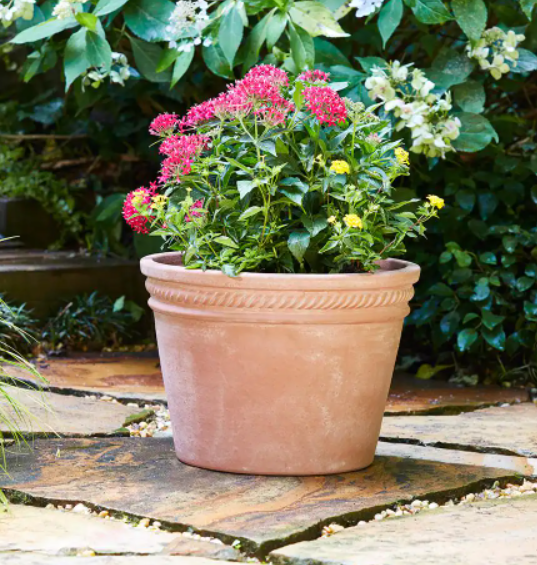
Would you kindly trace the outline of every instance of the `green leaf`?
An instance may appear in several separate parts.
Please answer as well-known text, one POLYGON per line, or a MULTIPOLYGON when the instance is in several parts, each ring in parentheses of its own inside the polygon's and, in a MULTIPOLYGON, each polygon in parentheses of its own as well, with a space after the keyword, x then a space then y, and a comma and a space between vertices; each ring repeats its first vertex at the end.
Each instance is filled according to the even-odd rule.
POLYGON ((176 59, 173 70, 170 88, 173 88, 177 83, 185 74, 189 68, 191 64, 194 57, 194 51, 193 47, 190 51, 182 52, 179 55, 176 59))
POLYGON ((121 296, 114 302, 113 309, 114 312, 118 312, 122 310, 124 308, 125 304, 125 296, 121 296))
POLYGON ((458 333, 457 339, 457 343, 458 347, 461 352, 468 351, 478 338, 478 333, 475 329, 467 328, 458 333))
POLYGON ((241 180, 237 182, 237 188, 239 192, 241 200, 243 198, 251 192, 257 186, 254 180, 241 180))
POLYGON ((270 12, 258 22, 249 35, 245 45, 245 57, 242 69, 244 73, 254 65, 255 65, 259 57, 260 50, 267 36, 267 28, 273 12, 270 12))
POLYGON ((439 260, 440 263, 443 264, 447 263, 451 260, 453 256, 451 252, 447 251, 445 251, 441 253, 439 260))
POLYGON ((263 211, 263 208, 258 206, 252 206, 247 209, 240 215, 238 219, 240 220, 244 220, 258 214, 259 213, 263 211))
POLYGON ((149 43, 130 37, 129 39, 131 44, 133 53, 137 68, 144 77, 151 82, 162 83, 170 82, 171 78, 171 72, 169 69, 165 72, 157 73, 156 68, 162 56, 162 48, 155 44, 149 43))
POLYGON ((214 43, 210 45, 202 47, 202 52, 203 58, 208 68, 216 75, 225 78, 232 79, 233 75, 232 71, 221 49, 218 44, 214 43))
POLYGON ((478 40, 481 36, 486 27, 487 19, 487 8, 483 0, 452 0, 451 5, 457 22, 465 34, 471 39, 478 40))
POLYGON ((288 28, 291 47, 291 54, 298 73, 308 68, 314 67, 314 46, 312 38, 308 34, 307 32, 292 24, 290 24, 288 28))
POLYGON ((475 193, 469 190, 459 190, 456 195, 456 200, 460 207, 464 210, 468 212, 472 211, 475 205, 476 197, 475 193))
POLYGON ((494 253, 490 252, 483 252, 479 257, 480 261, 485 264, 493 265, 497 264, 497 259, 494 253))
POLYGON ((169 25, 169 20, 174 8, 174 4, 168 0, 130 0, 123 11, 125 22, 128 28, 136 35, 140 38, 148 42, 166 40, 170 39, 169 33, 166 29, 169 25))
POLYGON ((405 2, 412 10, 419 22, 430 25, 444 23, 452 19, 451 14, 441 0, 405 0, 405 2))
POLYGON ((520 5, 523 11, 527 18, 531 21, 532 19, 532 14, 534 6, 537 4, 537 0, 520 0, 520 5))
POLYGON ((483 112, 486 100, 486 94, 483 85, 476 81, 470 80, 453 87, 454 99, 457 104, 464 112, 479 113, 483 112))
POLYGON ((126 4, 130 0, 100 0, 97 4, 93 13, 97 16, 103 16, 111 13, 117 10, 126 4))
POLYGON ((473 71, 474 64, 466 55, 448 47, 444 47, 432 63, 432 67, 426 73, 429 78, 434 82, 437 87, 448 89, 455 85, 463 83, 473 71))
POLYGON ((518 48, 519 57, 517 60, 516 66, 512 65, 510 70, 515 73, 528 73, 537 70, 537 56, 529 50, 522 48, 518 48))
POLYGON ((350 36, 341 27, 337 22, 330 10, 317 1, 313 0, 297 1, 292 6, 289 12, 292 21, 306 31, 311 37, 322 36, 336 38, 350 36))
POLYGON ((516 280, 516 287, 519 292, 524 292, 533 286, 534 282, 535 282, 534 279, 526 276, 523 276, 516 280))
POLYGON ((502 243, 504 247, 508 253, 513 253, 516 249, 518 242, 517 238, 515 236, 511 235, 507 235, 502 237, 502 243))
POLYGON ((467 314, 466 314, 463 320, 463 324, 465 324, 475 319, 479 318, 479 315, 475 313, 469 313, 467 314))
POLYGON ((242 40, 244 32, 244 23, 238 7, 236 3, 225 15, 221 21, 218 35, 220 47, 229 64, 232 69, 235 57, 242 40))
POLYGON ((537 304, 534 304, 528 301, 524 301, 524 311, 529 320, 536 321, 537 319, 537 304))
POLYGON ((309 245, 310 241, 310 234, 306 231, 296 231, 291 233, 288 239, 287 244, 289 249, 294 257, 301 263, 303 262, 303 258, 309 245))
POLYGON ((457 312, 453 311, 447 314, 441 319, 440 324, 440 329, 447 337, 451 337, 457 330, 459 326, 460 322, 460 316, 457 312))
POLYGON ((446 369, 452 367, 452 365, 438 365, 434 367, 428 364, 421 365, 416 374, 416 378, 423 380, 429 380, 441 371, 446 369))
POLYGON ((453 296, 454 292, 449 286, 442 282, 438 282, 429 287, 429 293, 438 296, 449 297, 453 296))
POLYGON ((86 52, 87 58, 91 66, 104 68, 106 71, 110 71, 112 60, 112 53, 110 45, 106 40, 96 33, 88 30, 86 36, 86 52))
POLYGON ((389 0, 382 8, 378 17, 378 28, 383 41, 383 47, 384 47, 399 25, 402 19, 404 7, 402 0, 389 0))
POLYGON ((340 66, 351 67, 351 64, 345 55, 332 43, 324 39, 318 37, 314 39, 315 59, 317 65, 323 64, 329 66, 334 66, 338 65, 340 66))
POLYGON ((465 112, 455 113, 454 116, 458 117, 461 121, 460 136, 453 141, 452 145, 457 151, 468 152, 474 152, 479 151, 487 146, 492 140, 499 141, 498 135, 488 120, 484 117, 478 114, 465 112))
POLYGON ((165 48, 162 52, 156 68, 156 73, 164 71, 170 67, 175 61, 179 56, 181 52, 174 48, 165 48))
POLYGON ((502 325, 497 325, 492 329, 482 328, 481 334, 487 343, 499 351, 503 351, 505 348, 506 335, 502 325))
POLYGON ((80 12, 75 15, 75 19, 83 26, 92 31, 96 31, 98 19, 94 14, 84 12, 80 12))
POLYGON ((230 247, 231 248, 236 249, 240 248, 238 246, 230 237, 226 236, 217 236, 213 241, 222 245, 226 247, 230 247))
POLYGON ((87 28, 82 28, 70 36, 66 44, 64 52, 64 72, 66 84, 65 90, 67 91, 73 82, 88 69, 91 65, 86 55, 86 40, 87 28))
POLYGON ((270 51, 274 47, 279 40, 285 29, 287 25, 288 20, 287 13, 278 11, 273 15, 267 23, 266 30, 266 37, 267 47, 270 51))
POLYGON ((453 250, 453 255, 454 255, 459 266, 465 268, 463 267, 468 267, 472 262, 472 256, 468 253, 464 251, 457 250, 453 250))
POLYGON ((357 57, 357 59, 364 71, 368 74, 370 74, 373 68, 373 67, 386 68, 388 63, 383 59, 379 57, 370 56, 368 57, 357 57))
POLYGON ((499 324, 501 324, 505 320, 505 316, 500 316, 494 314, 488 310, 482 308, 482 321, 484 326, 490 330, 494 328, 499 324))
POLYGON ((62 19, 64 20, 51 19, 30 28, 26 29, 15 36, 10 43, 21 44, 38 41, 39 40, 49 38, 56 34, 79 25, 77 21, 73 18, 62 19))
POLYGON ((324 217, 318 216, 313 218, 305 217, 303 220, 303 224, 310 234, 312 238, 314 237, 319 233, 325 229, 328 225, 327 219, 324 217))

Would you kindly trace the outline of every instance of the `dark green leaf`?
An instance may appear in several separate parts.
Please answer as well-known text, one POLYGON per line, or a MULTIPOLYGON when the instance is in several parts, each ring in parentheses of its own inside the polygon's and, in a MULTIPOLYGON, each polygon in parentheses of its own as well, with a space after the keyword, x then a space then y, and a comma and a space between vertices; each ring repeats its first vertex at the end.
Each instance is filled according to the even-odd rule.
POLYGON ((100 0, 97 4, 93 13, 98 16, 103 16, 111 13, 119 9, 126 4, 130 0, 100 0))
POLYGON ((487 21, 487 8, 483 0, 452 0, 451 5, 457 22, 466 35, 471 39, 477 40, 481 38, 482 33, 485 29, 487 21))
POLYGON ((485 90, 482 84, 476 81, 470 80, 453 87, 454 98, 459 107, 465 112, 474 113, 479 113, 483 112, 486 99, 486 95, 485 90))
POLYGON ((518 48, 519 55, 516 66, 511 67, 512 72, 517 73, 528 73, 537 70, 537 56, 529 50, 522 48, 518 48))
POLYGON ((106 40, 96 33, 88 30, 86 36, 86 56, 91 66, 103 68, 108 72, 110 70, 112 61, 112 53, 110 45, 106 40))
POLYGON ((532 303, 528 301, 524 301, 524 311, 529 320, 536 321, 537 319, 537 304, 532 303))
POLYGON ((170 88, 173 88, 177 83, 185 74, 189 68, 192 62, 194 55, 194 49, 189 50, 191 51, 181 52, 176 59, 173 70, 170 88))
POLYGON ((497 263, 497 259, 494 253, 490 252, 483 252, 479 257, 480 261, 485 264, 492 265, 496 265, 497 263))
POLYGON ((447 337, 451 337, 457 330, 460 323, 460 315, 454 311, 450 312, 443 317, 440 322, 440 329, 447 337))
POLYGON ((87 28, 82 28, 70 36, 66 44, 64 54, 64 72, 66 84, 65 90, 67 91, 73 82, 91 66, 86 54, 86 38, 87 28))
POLYGON ((312 38, 302 29, 292 24, 288 26, 291 49, 291 54, 298 73, 308 68, 314 67, 314 46, 312 38))
POLYGON ((74 18, 60 19, 51 19, 30 28, 26 29, 15 36, 11 41, 11 43, 21 44, 33 42, 43 39, 49 38, 62 31, 79 26, 78 22, 74 18))
POLYGON ((142 39, 149 42, 166 40, 170 39, 169 33, 166 29, 169 25, 169 20, 174 8, 174 4, 168 0, 129 0, 123 11, 125 22, 128 28, 136 35, 142 39))
POLYGON ((502 352, 505 348, 506 335, 502 325, 497 325, 492 329, 482 328, 481 333, 486 342, 494 348, 502 352))
POLYGON ((373 67, 386 68, 388 63, 383 59, 379 57, 369 56, 371 57, 357 57, 358 62, 359 62, 363 69, 367 74, 370 74, 373 68, 373 67))
POLYGON ((494 328, 505 320, 505 316, 496 315, 486 309, 482 309, 482 321, 484 326, 490 330, 494 328))
POLYGON ((242 40, 244 32, 244 25, 240 10, 236 3, 225 15, 221 21, 218 35, 220 47, 229 64, 230 68, 232 68, 234 63, 235 57, 242 40))
POLYGON ((239 192, 241 200, 243 198, 251 192, 256 186, 255 182, 252 180, 239 180, 241 181, 237 181, 237 188, 239 192))
POLYGON ((385 3, 380 12, 378 18, 378 28, 383 41, 383 47, 384 47, 399 25, 402 18, 404 9, 402 0, 390 0, 385 3))
POLYGON ((516 280, 516 287, 519 292, 524 292, 533 286, 534 282, 535 282, 534 279, 526 276, 523 276, 516 280))
POLYGON ((263 208, 258 206, 252 206, 247 209, 239 216, 239 220, 244 220, 258 214, 259 213, 263 211, 263 208))
POLYGON ((270 19, 271 20, 267 23, 266 32, 266 37, 267 47, 270 51, 274 47, 279 40, 285 29, 287 25, 288 19, 286 12, 277 11, 270 19))
POLYGON ((532 12, 534 7, 537 3, 537 0, 520 0, 520 5, 527 18, 531 21, 532 19, 532 12))
POLYGON ((144 77, 149 81, 158 83, 163 82, 170 82, 171 78, 171 71, 169 70, 159 73, 155 70, 162 56, 162 48, 155 44, 149 43, 130 37, 130 41, 137 68, 144 77))
POLYGON ((441 253, 439 260, 440 263, 443 264, 448 262, 451 261, 452 257, 453 257, 452 253, 448 251, 445 251, 441 253))
POLYGON ((181 52, 174 48, 167 48, 163 49, 162 53, 156 68, 157 73, 164 71, 170 67, 175 61, 177 59, 181 52))
POLYGON ((461 352, 468 351, 471 347, 476 341, 478 337, 478 334, 476 330, 471 328, 467 328, 458 333, 457 339, 457 343, 458 347, 461 352))
POLYGON ((310 241, 310 234, 306 231, 297 231, 291 233, 288 239, 287 245, 293 256, 301 263, 303 262, 303 258, 309 245, 310 241))
POLYGON ((429 292, 434 295, 440 296, 449 297, 453 296, 453 290, 449 286, 441 282, 439 282, 434 284, 429 288, 429 292))
POLYGON ((244 73, 256 63, 259 57, 260 50, 267 36, 267 27, 269 23, 272 12, 268 12, 256 25, 252 30, 245 44, 245 58, 243 64, 243 71, 244 73))
POLYGON ((471 191, 467 190, 461 190, 457 192, 456 197, 457 202, 462 209, 469 212, 474 208, 476 199, 475 193, 471 191))
POLYGON ((461 120, 460 136, 453 141, 453 146, 457 151, 470 152, 474 152, 479 151, 484 148, 493 140, 498 141, 498 135, 490 123, 485 117, 475 113, 461 112, 454 115, 461 120))
POLYGON ((508 253, 513 253, 516 249, 518 242, 517 238, 511 235, 507 235, 502 237, 502 243, 504 247, 508 253))
POLYGON ((233 73, 220 47, 215 43, 208 46, 203 45, 202 52, 203 58, 207 66, 212 72, 218 76, 229 79, 233 78, 233 73))
POLYGON ((442 24, 452 19, 451 14, 441 0, 405 0, 405 2, 412 10, 417 19, 422 23, 431 25, 434 24, 442 24))

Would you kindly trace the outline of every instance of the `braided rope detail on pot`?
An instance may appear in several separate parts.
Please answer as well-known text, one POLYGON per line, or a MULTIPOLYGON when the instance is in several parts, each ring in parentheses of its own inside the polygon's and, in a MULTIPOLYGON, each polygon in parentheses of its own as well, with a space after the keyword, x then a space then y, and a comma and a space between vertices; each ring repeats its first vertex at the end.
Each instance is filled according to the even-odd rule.
POLYGON ((222 308, 252 308, 272 310, 288 309, 297 310, 338 310, 383 307, 402 303, 407 304, 414 294, 413 287, 396 289, 357 291, 331 291, 327 292, 319 291, 272 292, 264 290, 254 291, 214 289, 208 290, 199 290, 187 289, 177 286, 165 286, 153 280, 146 280, 146 286, 151 296, 163 302, 188 306, 204 306, 222 308))

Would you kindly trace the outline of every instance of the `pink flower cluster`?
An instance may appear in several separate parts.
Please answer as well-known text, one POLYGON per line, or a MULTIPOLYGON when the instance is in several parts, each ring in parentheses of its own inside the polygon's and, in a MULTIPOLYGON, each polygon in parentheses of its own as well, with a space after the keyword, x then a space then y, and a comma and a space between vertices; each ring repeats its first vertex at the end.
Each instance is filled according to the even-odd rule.
POLYGON ((327 86, 309 86, 304 89, 303 94, 306 101, 306 106, 317 118, 321 124, 325 123, 330 126, 343 122, 347 118, 347 113, 344 101, 334 90, 327 86))
POLYGON ((172 134, 179 122, 177 115, 173 113, 164 113, 157 116, 151 123, 149 128, 149 132, 151 135, 164 137, 172 134))
POLYGON ((156 191, 156 187, 155 183, 151 183, 150 188, 142 187, 130 192, 127 196, 123 206, 122 215, 126 222, 135 232, 143 234, 148 234, 149 232, 148 224, 155 218, 140 215, 138 209, 145 205, 151 205, 152 199, 156 191))
POLYGON ((159 182, 164 184, 170 180, 179 181, 181 176, 188 175, 191 171, 192 164, 197 156, 209 145, 210 139, 208 136, 194 134, 192 135, 174 135, 164 140, 159 149, 160 153, 166 156, 162 164, 160 173, 159 182))
POLYGON ((186 223, 187 222, 191 222, 192 218, 201 217, 203 214, 199 209, 203 208, 204 204, 204 200, 202 199, 198 199, 200 200, 195 201, 190 208, 188 214, 185 218, 186 223))
POLYGON ((329 82, 330 74, 319 70, 309 70, 300 74, 297 78, 298 81, 309 83, 315 83, 320 82, 325 83, 329 82))

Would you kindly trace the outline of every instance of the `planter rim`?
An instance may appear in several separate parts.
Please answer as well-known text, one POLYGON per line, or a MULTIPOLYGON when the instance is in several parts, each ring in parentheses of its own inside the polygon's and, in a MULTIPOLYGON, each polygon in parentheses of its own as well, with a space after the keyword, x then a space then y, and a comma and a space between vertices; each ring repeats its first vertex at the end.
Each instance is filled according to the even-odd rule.
POLYGON ((381 269, 374 273, 305 274, 279 273, 262 273, 248 272, 242 273, 236 277, 230 277, 217 270, 187 269, 180 264, 182 254, 178 252, 165 252, 146 256, 140 260, 142 274, 152 279, 169 282, 200 286, 234 288, 306 290, 353 289, 374 289, 395 288, 414 284, 419 278, 420 268, 417 264, 407 261, 393 258, 381 261, 381 269))

